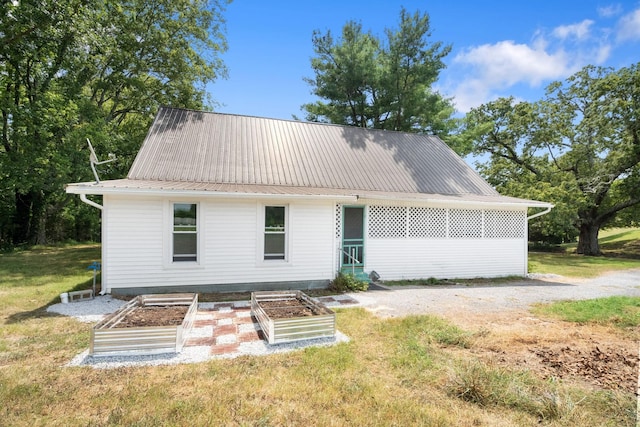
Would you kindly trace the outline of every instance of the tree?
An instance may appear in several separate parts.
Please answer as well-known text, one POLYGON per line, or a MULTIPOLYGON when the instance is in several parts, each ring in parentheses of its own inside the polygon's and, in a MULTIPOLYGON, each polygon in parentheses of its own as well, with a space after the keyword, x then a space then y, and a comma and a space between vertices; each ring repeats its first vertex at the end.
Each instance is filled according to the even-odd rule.
POLYGON ((399 30, 385 29, 386 43, 369 32, 363 32, 362 25, 353 21, 348 22, 342 30, 341 38, 335 40, 330 31, 323 34, 315 30, 312 40, 316 57, 312 58, 311 64, 316 78, 306 80, 313 88, 313 93, 321 99, 317 102, 303 105, 307 120, 371 128, 447 135, 453 124, 451 117, 454 111, 450 101, 431 89, 440 72, 445 66, 443 59, 452 48, 439 42, 432 42, 428 15, 417 12, 411 15, 403 8, 400 14, 399 30))
POLYGON ((38 2, 0 2, 0 109, 2 113, 2 125, 0 153, 0 219, 0 246, 29 242, 45 243, 48 236, 64 238, 64 227, 74 229, 75 212, 84 217, 84 209, 78 208, 75 199, 64 194, 64 183, 91 179, 85 140, 88 136, 100 152, 115 152, 120 161, 105 172, 105 177, 120 176, 126 171, 159 105, 201 108, 206 104, 205 84, 225 74, 225 68, 218 56, 225 48, 223 12, 226 2, 199 0, 132 0, 108 2, 97 0, 46 0, 38 2))
POLYGON ((555 82, 548 87, 546 98, 535 103, 517 103, 511 98, 494 101, 472 110, 465 118, 465 131, 470 139, 474 140, 474 151, 479 154, 489 154, 489 162, 481 171, 491 182, 510 190, 511 195, 528 197, 541 188, 548 188, 561 203, 564 218, 570 218, 578 234, 578 254, 599 255, 598 233, 600 228, 614 220, 618 214, 640 204, 640 124, 638 117, 640 110, 640 63, 616 71, 610 69, 588 66, 562 82, 555 82), (518 184, 528 182, 526 187, 518 184))

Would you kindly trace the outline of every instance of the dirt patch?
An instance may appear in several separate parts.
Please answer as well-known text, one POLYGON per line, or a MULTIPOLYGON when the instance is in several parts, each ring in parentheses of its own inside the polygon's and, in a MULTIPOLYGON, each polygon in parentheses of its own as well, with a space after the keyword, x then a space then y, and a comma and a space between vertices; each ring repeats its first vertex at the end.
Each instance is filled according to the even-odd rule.
POLYGON ((267 301, 259 301, 259 305, 269 317, 273 319, 303 317, 326 314, 315 307, 310 306, 304 301, 297 299, 288 299, 290 300, 267 301))
POLYGON ((594 385, 609 389, 621 389, 634 392, 636 387, 638 368, 637 355, 631 354, 621 347, 612 347, 608 346, 601 349, 598 345, 594 345, 592 349, 588 350, 565 346, 558 349, 548 348, 539 348, 531 350, 538 357, 550 376, 562 378, 569 377, 582 377, 594 385))
POLYGON ((115 327, 117 328, 140 327, 163 326, 176 326, 181 325, 186 315, 189 308, 188 306, 148 306, 146 307, 137 307, 131 312, 126 315, 115 327))
POLYGON ((638 346, 640 331, 624 330, 596 325, 581 325, 562 321, 537 318, 524 311, 514 311, 494 314, 456 316, 452 315, 445 316, 466 329, 475 331, 474 345, 469 349, 460 351, 470 353, 477 357, 506 367, 531 371, 541 378, 559 378, 565 381, 575 381, 598 389, 618 390, 635 393, 637 388, 639 371, 638 346))

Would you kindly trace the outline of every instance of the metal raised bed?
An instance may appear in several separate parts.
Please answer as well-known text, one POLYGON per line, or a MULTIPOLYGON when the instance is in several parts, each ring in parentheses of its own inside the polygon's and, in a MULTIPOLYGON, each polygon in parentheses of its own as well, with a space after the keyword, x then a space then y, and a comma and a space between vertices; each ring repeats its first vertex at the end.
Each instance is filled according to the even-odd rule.
POLYGON ((273 344, 309 339, 335 336, 336 328, 335 313, 324 305, 313 300, 301 291, 280 291, 268 292, 253 292, 251 296, 251 313, 258 321, 268 343, 273 344), (271 318, 260 303, 265 302, 292 301, 297 300, 308 307, 315 314, 307 316, 282 318, 271 318))
POLYGON ((158 294, 140 295, 130 301, 124 306, 98 323, 92 328, 89 354, 95 356, 126 355, 155 354, 159 353, 180 352, 184 344, 187 335, 193 326, 197 312, 198 296, 194 293, 185 293, 183 294, 158 294), (180 325, 166 326, 126 327, 117 327, 118 323, 122 321, 127 315, 139 307, 160 306, 177 306, 180 305, 189 307, 184 319, 180 325))

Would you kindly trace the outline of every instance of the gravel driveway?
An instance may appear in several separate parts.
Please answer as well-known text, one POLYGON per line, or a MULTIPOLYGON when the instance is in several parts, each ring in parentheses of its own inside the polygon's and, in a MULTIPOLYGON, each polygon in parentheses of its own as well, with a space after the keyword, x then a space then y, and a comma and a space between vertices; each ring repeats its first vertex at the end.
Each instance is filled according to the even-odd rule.
POLYGON ((423 314, 428 313, 439 314, 470 313, 474 314, 503 312, 503 311, 528 308, 532 303, 560 300, 590 299, 618 295, 640 297, 640 268, 609 273, 592 279, 572 279, 555 275, 531 275, 531 278, 493 285, 449 285, 425 287, 394 287, 390 290, 379 290, 362 293, 352 294, 361 304, 381 317, 393 317, 411 314, 423 314))

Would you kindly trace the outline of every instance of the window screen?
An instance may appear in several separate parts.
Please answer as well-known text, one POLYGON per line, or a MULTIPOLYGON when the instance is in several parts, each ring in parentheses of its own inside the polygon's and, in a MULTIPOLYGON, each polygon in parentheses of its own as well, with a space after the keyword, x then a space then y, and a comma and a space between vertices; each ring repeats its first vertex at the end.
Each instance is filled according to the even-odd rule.
POLYGON ((265 213, 264 247, 264 260, 285 260, 285 255, 286 239, 285 208, 284 206, 265 206, 265 213))
POLYGON ((173 262, 192 261, 197 261, 197 204, 175 203, 173 206, 173 262))

